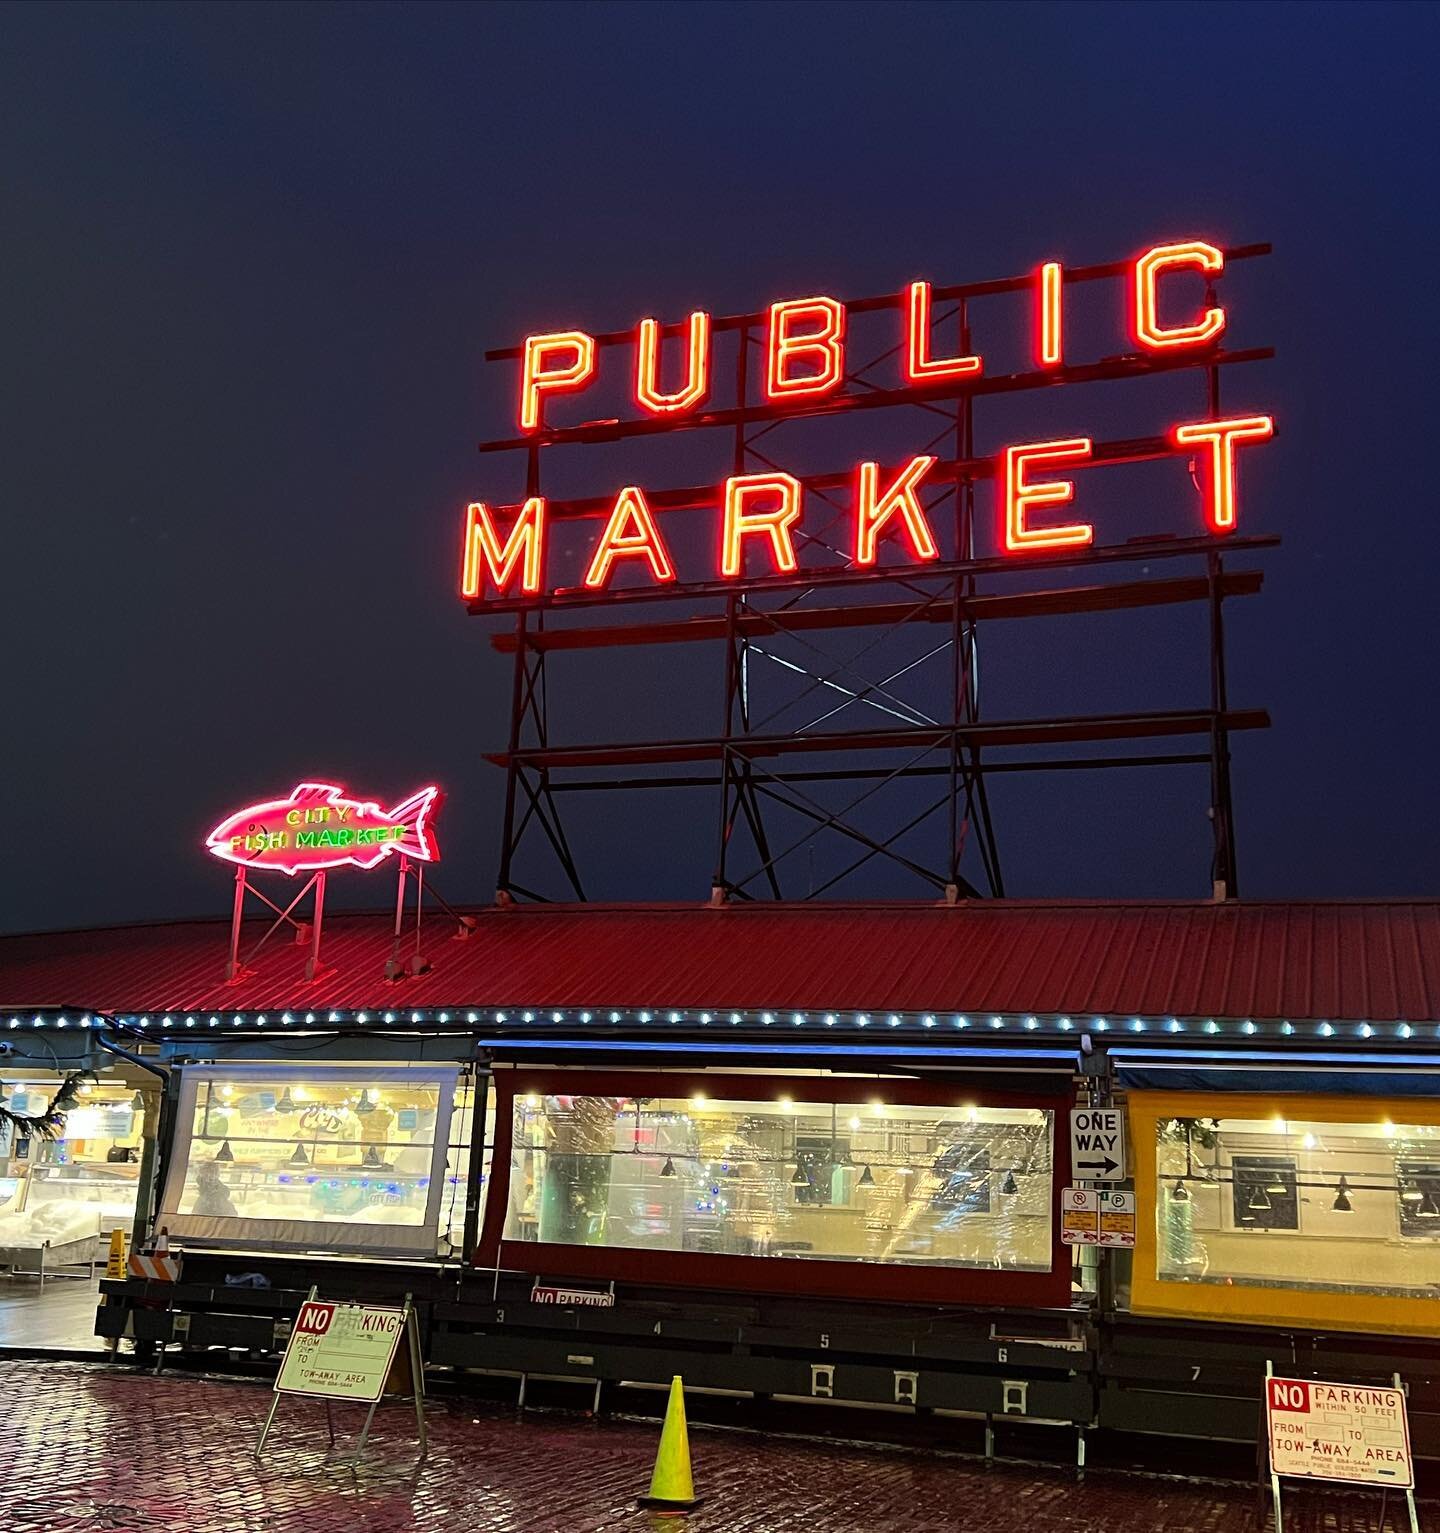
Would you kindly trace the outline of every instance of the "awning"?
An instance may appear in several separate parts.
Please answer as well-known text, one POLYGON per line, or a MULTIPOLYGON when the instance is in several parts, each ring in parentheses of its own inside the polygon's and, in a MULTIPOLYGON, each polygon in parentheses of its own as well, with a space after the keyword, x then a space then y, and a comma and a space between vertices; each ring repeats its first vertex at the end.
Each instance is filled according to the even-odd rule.
POLYGON ((1440 1097, 1440 1048, 1432 1053, 1345 1053, 1302 1050, 1284 1051, 1253 1051, 1240 1056, 1228 1050, 1134 1048, 1110 1050, 1109 1055, 1119 1085, 1139 1090, 1243 1092, 1273 1095, 1355 1095, 1440 1097))

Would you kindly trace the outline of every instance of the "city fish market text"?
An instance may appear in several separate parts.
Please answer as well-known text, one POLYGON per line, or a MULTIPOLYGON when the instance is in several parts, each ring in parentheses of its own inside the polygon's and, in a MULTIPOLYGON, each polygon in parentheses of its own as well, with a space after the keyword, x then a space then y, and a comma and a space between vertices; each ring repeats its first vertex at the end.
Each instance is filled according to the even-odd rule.
POLYGON ((216 856, 244 867, 291 874, 349 864, 369 869, 396 852, 420 861, 438 861, 438 848, 429 821, 438 799, 438 788, 426 787, 387 811, 376 802, 349 797, 336 785, 300 782, 287 798, 254 804, 232 814, 211 832, 205 845, 216 856))
MULTIPOLYGON (((1096 542, 1091 520, 1059 510, 1077 499, 1069 472, 1095 464, 1185 454, 1203 487, 1204 531, 1223 536, 1237 527, 1239 451, 1274 436, 1271 415, 1218 413, 1174 425, 1158 444, 1143 443, 1133 452, 1111 450, 1083 435, 1009 445, 989 460, 938 467, 938 457, 921 452, 896 468, 863 461, 853 471, 848 523, 835 550, 849 567, 865 569, 879 565, 883 545, 900 565, 921 565, 941 559, 923 496, 963 477, 995 480, 995 546, 1004 555, 1085 549, 1096 542)), ((597 508, 603 521, 576 585, 549 570, 550 505, 542 494, 509 508, 476 501, 466 508, 461 549, 461 594, 474 603, 552 595, 603 595, 618 570, 657 588, 676 584, 676 564, 643 487, 631 484, 597 508)), ((1213 297, 1213 283, 1224 271, 1225 253, 1203 240, 1155 245, 1126 266, 1128 335, 1136 362, 1214 353, 1228 324, 1227 312, 1213 297), (1205 298, 1197 309, 1167 289, 1166 279, 1186 274, 1205 280, 1205 298)), ((796 475, 777 469, 731 476, 704 497, 718 512, 715 567, 699 578, 736 582, 796 573, 807 489, 796 475)), ((817 400, 845 404, 846 305, 827 296, 772 303, 763 342, 766 409, 818 413, 817 400)), ((703 408, 711 392, 712 316, 697 310, 683 327, 684 376, 677 389, 661 389, 662 326, 652 317, 638 323, 633 350, 633 398, 641 415, 679 424, 703 408)), ((545 401, 584 390, 596 374, 597 339, 581 330, 527 336, 521 355, 520 442, 563 440, 566 428, 546 428, 545 401)), ((979 352, 947 350, 933 333, 931 284, 917 280, 898 296, 900 391, 963 392, 986 375, 979 352)), ((1036 270, 1033 288, 1033 350, 1041 381, 1067 382, 1064 268, 1051 260, 1036 270)))

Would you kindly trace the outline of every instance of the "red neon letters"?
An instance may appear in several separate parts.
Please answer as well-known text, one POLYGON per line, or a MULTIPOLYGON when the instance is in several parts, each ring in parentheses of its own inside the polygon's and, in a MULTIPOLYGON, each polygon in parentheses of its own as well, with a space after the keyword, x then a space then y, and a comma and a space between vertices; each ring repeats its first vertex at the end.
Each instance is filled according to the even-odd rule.
POLYGON ((642 557, 648 562, 653 579, 660 583, 674 580, 675 574, 667 552, 642 491, 632 485, 621 490, 595 551, 584 579, 585 586, 592 589, 607 587, 614 562, 619 558, 642 557))
POLYGON ((924 281, 916 281, 909 285, 908 296, 906 379, 911 384, 921 384, 934 381, 978 377, 983 371, 982 359, 975 355, 935 358, 930 356, 931 306, 931 283, 924 281))
POLYGON ((1179 425, 1173 429, 1172 436, 1177 445, 1209 445, 1210 453, 1206 506, 1207 522, 1213 531, 1220 533, 1232 531, 1237 523, 1237 504, 1235 448, 1240 443, 1268 440, 1274 435, 1274 419, 1267 415, 1179 425))
POLYGON ((726 481, 722 533, 722 572, 727 579, 740 576, 744 570, 743 538, 757 533, 768 536, 776 569, 789 574, 798 567, 789 529, 801 516, 801 487, 797 479, 786 473, 761 473, 733 477, 726 481), (750 501, 770 502, 768 509, 753 511, 747 509, 750 501))
POLYGON ((545 525, 545 502, 542 496, 526 500, 503 543, 498 536, 490 511, 484 503, 472 503, 467 508, 462 560, 462 595, 472 599, 481 596, 483 588, 482 571, 487 571, 497 593, 504 594, 511 583, 518 567, 521 571, 520 591, 528 595, 538 594, 541 587, 545 525))
POLYGON ((1026 475, 1029 465, 1056 465, 1081 463, 1091 457, 1093 445, 1090 438, 1080 438, 1010 447, 1004 450, 1004 546, 1010 551, 1083 547, 1092 543, 1094 531, 1089 523, 1075 523, 1034 529, 1027 524, 1030 508, 1069 504, 1074 498, 1074 482, 1060 479, 1031 485, 1026 475))
POLYGON ((835 389, 843 381, 846 316, 845 306, 827 296, 778 302, 771 306, 767 345, 766 395, 772 400, 818 397, 835 389), (795 364, 801 364, 810 370, 796 373, 795 364))
POLYGON ((1047 262, 1040 267, 1038 291, 1037 340, 1037 359, 1041 367, 1047 368, 1061 365, 1063 361, 1063 280, 1061 263, 1047 262))
MULTIPOLYGON (((598 420, 545 432, 544 440, 611 440, 689 426, 734 426, 747 450, 760 420, 768 432, 787 410, 869 409, 911 402, 933 412, 937 401, 1186 366, 1205 367, 1250 356, 1212 352, 1229 326, 1227 310, 1214 296, 1228 253, 1216 244, 1192 238, 1153 245, 1129 262, 1080 267, 1047 258, 1022 275, 942 289, 962 298, 962 323, 941 320, 949 339, 935 339, 935 289, 925 278, 852 305, 858 335, 877 342, 877 363, 847 372, 847 305, 826 295, 777 302, 760 312, 715 319, 702 308, 666 328, 656 316, 639 319, 632 331, 592 335, 574 328, 533 335, 501 354, 521 358, 520 422, 525 434, 543 431, 547 396, 585 389, 595 378, 600 350, 624 345, 637 420, 598 420), (1069 298, 1091 284, 1113 295, 1115 328, 1129 336, 1126 357, 1102 346, 1081 358, 1081 332, 1069 325, 1069 298), (1029 326, 1030 362, 998 361, 1015 353, 969 333, 975 314, 988 323, 1007 303, 1029 326), (725 388, 734 361, 741 370, 733 396, 725 388), (870 370, 882 363, 893 370, 887 383, 870 370)), ((708 511, 719 520, 718 573, 724 582, 760 582, 822 567, 827 554, 859 570, 902 565, 969 560, 972 550, 943 546, 953 522, 934 508, 946 496, 994 495, 996 536, 991 552, 1082 551, 1097 539, 1091 520, 1060 520, 1076 489, 1062 471, 1097 459, 1119 462, 1193 453, 1191 473, 1203 478, 1205 532, 1222 537, 1238 526, 1238 450, 1274 436, 1274 420, 1261 413, 1161 427, 1142 441, 1096 445, 1082 435, 1003 448, 994 459, 979 463, 964 409, 957 415, 953 447, 939 448, 947 430, 888 475, 873 458, 854 465, 848 526, 832 538, 819 525, 805 533, 806 483, 757 452, 752 460, 768 471, 738 474, 708 489, 683 489, 664 496, 667 508, 708 511)), ((464 524, 460 584, 467 601, 524 603, 547 590, 566 601, 606 592, 618 568, 634 581, 676 588, 671 551, 641 488, 629 485, 617 497, 561 503, 533 494, 518 506, 468 505, 464 524), (600 533, 564 579, 546 567, 552 521, 606 512, 600 533)), ((847 474, 817 473, 807 493, 828 501, 847 474)), ((524 436, 481 445, 489 451, 535 446, 524 436)), ((1231 248, 1232 262, 1266 247, 1231 248)))
POLYGON ((1133 336, 1139 346, 1154 350, 1170 350, 1207 344, 1218 337, 1225 327, 1226 315, 1223 307, 1208 307, 1197 320, 1187 325, 1164 326, 1158 318, 1158 279, 1165 271, 1189 269, 1211 276, 1221 274, 1224 266, 1224 254, 1212 245, 1199 241, 1155 246, 1143 254, 1134 265, 1133 336))
POLYGON ((902 519, 917 561, 928 561, 938 559, 938 550, 916 491, 920 482, 937 461, 933 456, 915 456, 900 472, 881 497, 878 492, 879 464, 866 461, 859 466, 856 495, 856 531, 855 562, 863 568, 876 565, 878 539, 888 522, 898 514, 902 519))
POLYGON ((538 430, 541 419, 541 396, 547 393, 577 391, 588 382, 595 369, 595 341, 585 332, 569 331, 527 337, 525 342, 521 396, 520 423, 524 431, 538 430))
POLYGON ((684 386, 674 393, 661 392, 658 383, 660 367, 661 339, 659 322, 652 318, 643 319, 639 326, 636 350, 637 367, 635 388, 636 398, 642 408, 653 414, 676 414, 692 409, 708 395, 711 342, 711 317, 705 311, 695 311, 690 315, 688 325, 688 361, 684 386))

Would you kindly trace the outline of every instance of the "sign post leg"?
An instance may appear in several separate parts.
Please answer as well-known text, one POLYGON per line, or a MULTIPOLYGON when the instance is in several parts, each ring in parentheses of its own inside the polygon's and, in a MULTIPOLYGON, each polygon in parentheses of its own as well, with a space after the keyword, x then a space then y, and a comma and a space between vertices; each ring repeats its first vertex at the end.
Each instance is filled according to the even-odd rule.
POLYGON ((261 1456, 269 1432, 273 1423, 281 1396, 274 1392, 258 1442, 254 1451, 254 1457, 258 1460, 261 1456))
POLYGON ((407 1325, 413 1392, 421 1459, 428 1455, 428 1440, 424 1408, 424 1378, 418 1329, 418 1319, 413 1308, 407 1305, 407 1325))
POLYGON ((1274 1533, 1285 1533, 1285 1524, 1281 1511, 1281 1478, 1274 1470, 1274 1460, 1270 1455, 1270 1381, 1274 1376, 1274 1363, 1267 1357, 1265 1361, 1265 1406, 1261 1414, 1261 1429, 1265 1434, 1265 1464, 1270 1470, 1270 1495, 1274 1497, 1274 1533))
POLYGON ((244 904, 247 887, 245 866, 239 866, 236 871, 229 954, 225 971, 226 983, 236 980, 239 972, 239 948, 244 909, 244 904))
POLYGON ((305 977, 307 981, 314 981, 320 970, 320 954, 323 925, 326 873, 322 870, 315 875, 315 888, 311 952, 305 966, 305 977))
POLYGON ((357 1444, 355 1457, 357 1461, 363 1454, 370 1429, 380 1402, 378 1397, 369 1407, 361 1433, 357 1444))

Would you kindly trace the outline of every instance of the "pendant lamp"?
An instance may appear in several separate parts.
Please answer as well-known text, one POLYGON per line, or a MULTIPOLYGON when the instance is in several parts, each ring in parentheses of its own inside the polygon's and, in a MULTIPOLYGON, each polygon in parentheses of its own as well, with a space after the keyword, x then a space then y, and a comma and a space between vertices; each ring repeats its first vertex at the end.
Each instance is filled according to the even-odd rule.
POLYGON ((1269 1211, 1272 1206, 1264 1188, 1256 1184, 1246 1206, 1252 1211, 1269 1211))
POLYGON ((1191 1201, 1191 1195, 1181 1179, 1176 1178, 1172 1192, 1172 1201, 1178 1203, 1187 1203, 1191 1201))
POLYGON ((1337 1184, 1336 1196, 1332 1205, 1332 1211, 1347 1212, 1352 1212, 1352 1205, 1349 1195, 1349 1186, 1345 1176, 1341 1175, 1337 1184))
POLYGON ((667 1156, 666 1160, 659 1174, 663 1177, 674 1177, 676 1173, 672 1157, 667 1156))
POLYGON ((310 1164, 302 1142, 297 1141, 294 1150, 289 1158, 288 1163, 297 1166, 310 1164))
POLYGON ((858 1186, 867 1187, 873 1187, 876 1183, 870 1165, 866 1164, 863 1169, 857 1183, 858 1186))
POLYGON ((276 1111, 283 1113, 292 1113, 299 1110, 291 1095, 288 1085, 276 1105, 276 1111))
POLYGON ((791 1185, 809 1185, 809 1177, 798 1162, 791 1179, 791 1185))
POLYGON ((233 1162, 234 1158, 233 1152, 231 1148, 230 1141, 226 1138, 213 1158, 216 1162, 233 1162))
POLYGON ((1019 1189, 1013 1170, 1007 1170, 1000 1189, 1001 1193, 1005 1195, 1014 1195, 1018 1193, 1019 1189))
POLYGON ((365 1168, 377 1169, 384 1165, 375 1145, 369 1145, 361 1163, 365 1168))

